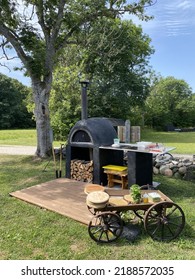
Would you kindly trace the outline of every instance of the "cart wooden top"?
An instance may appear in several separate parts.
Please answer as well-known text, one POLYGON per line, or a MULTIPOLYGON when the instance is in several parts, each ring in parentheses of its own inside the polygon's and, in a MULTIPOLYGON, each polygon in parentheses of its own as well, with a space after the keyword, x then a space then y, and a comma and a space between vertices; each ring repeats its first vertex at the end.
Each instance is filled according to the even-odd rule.
MULTIPOLYGON (((142 203, 137 203, 137 204, 125 199, 126 196, 130 194, 130 191, 126 189, 125 190, 123 189, 118 190, 116 189, 105 189, 105 191, 109 196, 110 197, 108 202, 106 206, 102 209, 98 209, 98 211, 117 211, 136 210, 147 210, 151 206, 157 202, 152 202, 150 201, 146 203, 140 202, 142 203)), ((167 202, 172 202, 172 200, 159 190, 141 190, 142 194, 157 193, 160 197, 160 201, 158 202, 169 201, 167 202)))

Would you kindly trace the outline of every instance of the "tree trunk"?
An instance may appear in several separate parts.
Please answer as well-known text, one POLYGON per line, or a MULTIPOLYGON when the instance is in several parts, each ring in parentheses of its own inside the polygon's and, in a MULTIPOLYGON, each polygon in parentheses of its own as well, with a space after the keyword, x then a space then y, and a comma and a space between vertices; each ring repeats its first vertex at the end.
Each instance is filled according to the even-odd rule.
POLYGON ((51 153, 52 146, 51 131, 50 123, 49 104, 49 98, 51 85, 38 81, 32 81, 33 96, 34 98, 35 108, 34 113, 36 121, 37 139, 37 146, 36 155, 42 158, 48 157, 51 153))

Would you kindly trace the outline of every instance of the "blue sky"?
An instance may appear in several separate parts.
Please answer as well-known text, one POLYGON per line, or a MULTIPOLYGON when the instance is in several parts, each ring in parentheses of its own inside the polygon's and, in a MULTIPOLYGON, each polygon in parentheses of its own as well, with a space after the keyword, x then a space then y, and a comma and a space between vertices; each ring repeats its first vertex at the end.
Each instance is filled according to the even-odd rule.
POLYGON ((154 19, 148 22, 139 22, 137 19, 133 18, 134 22, 142 26, 144 33, 148 34, 152 40, 151 44, 154 48, 155 52, 150 59, 150 63, 155 71, 164 77, 173 76, 178 79, 182 79, 186 81, 195 93, 195 0, 157 0, 155 5, 147 9, 148 14, 154 16, 154 19))
MULTIPOLYGON (((134 22, 142 26, 144 33, 148 34, 152 40, 151 44, 154 48, 155 52, 150 59, 150 63, 155 71, 164 77, 173 76, 178 79, 184 79, 195 92, 195 0, 158 0, 154 6, 147 8, 147 13, 154 16, 154 19, 148 22, 142 22, 133 17, 134 22)), ((25 84, 30 85, 30 79, 23 77, 23 73, 13 71, 9 72, 6 68, 1 67, 0 72, 17 79, 25 84)), ((9 63, 10 68, 19 63, 17 60, 11 60, 9 63)))

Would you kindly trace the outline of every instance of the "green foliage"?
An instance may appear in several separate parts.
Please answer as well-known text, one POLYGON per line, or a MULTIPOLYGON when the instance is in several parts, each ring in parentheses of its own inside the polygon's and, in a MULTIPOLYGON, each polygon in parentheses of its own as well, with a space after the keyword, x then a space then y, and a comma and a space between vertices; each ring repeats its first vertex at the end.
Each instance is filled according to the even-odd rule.
POLYGON ((51 121, 55 134, 62 139, 67 136, 70 129, 80 117, 81 111, 81 103, 80 96, 81 88, 79 84, 78 75, 80 72, 90 79, 90 85, 88 91, 88 117, 113 117, 127 119, 130 115, 130 111, 135 104, 142 104, 147 95, 147 80, 145 76, 146 72, 150 70, 148 66, 148 57, 153 51, 150 45, 150 41, 149 37, 143 34, 141 28, 135 26, 131 21, 109 20, 103 19, 86 29, 80 35, 80 46, 68 46, 59 59, 59 66, 55 69, 50 103, 51 121))
POLYGON ((89 102, 91 105, 91 115, 97 115, 97 113, 104 116, 111 117, 127 118, 127 117, 132 106, 143 104, 148 92, 147 87, 148 82, 146 78, 146 73, 150 72, 150 68, 148 66, 148 60, 153 51, 153 50, 150 46, 150 38, 144 34, 141 28, 136 26, 130 21, 120 21, 119 19, 114 21, 108 20, 101 20, 92 27, 87 34, 86 45, 84 49, 85 55, 85 72, 92 74, 92 86, 91 84, 92 93, 89 97, 89 102))
POLYGON ((131 122, 131 125, 140 126, 143 128, 145 124, 144 121, 144 106, 142 105, 135 105, 137 106, 132 106, 130 109, 129 113, 129 117, 128 117, 131 122))
POLYGON ((32 120, 32 114, 28 113, 26 106, 27 106, 26 99, 26 98, 30 91, 31 90, 17 81, 17 80, 9 78, 4 75, 0 74, 0 127, 1 129, 10 128, 25 128, 32 127, 34 126, 34 122, 32 120))
POLYGON ((81 113, 81 87, 79 83, 78 74, 78 67, 76 63, 77 57, 78 56, 77 51, 78 51, 77 47, 70 47, 64 52, 64 56, 61 56, 60 61, 60 66, 56 68, 54 73, 54 77, 52 89, 50 99, 50 106, 51 124, 54 134, 55 140, 62 140, 67 139, 68 134, 72 126, 80 119, 81 113))
POLYGON ((133 199, 133 200, 135 203, 139 203, 141 199, 141 193, 140 186, 136 184, 133 184, 130 188, 130 194, 133 199))
POLYGON ((163 128, 165 125, 172 124, 177 127, 182 127, 195 126, 195 108, 194 97, 191 89, 187 83, 183 80, 179 80, 172 77, 168 77, 166 78, 161 78, 152 88, 149 96, 146 101, 146 115, 147 121, 146 119, 147 124, 151 124, 154 127, 158 127, 163 128))

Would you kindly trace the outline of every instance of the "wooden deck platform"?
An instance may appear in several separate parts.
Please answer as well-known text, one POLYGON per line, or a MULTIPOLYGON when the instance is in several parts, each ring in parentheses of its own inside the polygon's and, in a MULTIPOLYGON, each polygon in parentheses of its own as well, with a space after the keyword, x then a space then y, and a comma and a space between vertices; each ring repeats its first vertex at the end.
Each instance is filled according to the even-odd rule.
POLYGON ((36 205, 43 208, 50 210, 71 218, 84 224, 88 224, 92 216, 92 215, 88 210, 86 204, 86 193, 85 195, 84 190, 86 183, 78 181, 65 178, 61 178, 40 184, 24 189, 14 192, 9 194, 14 197, 36 205))

